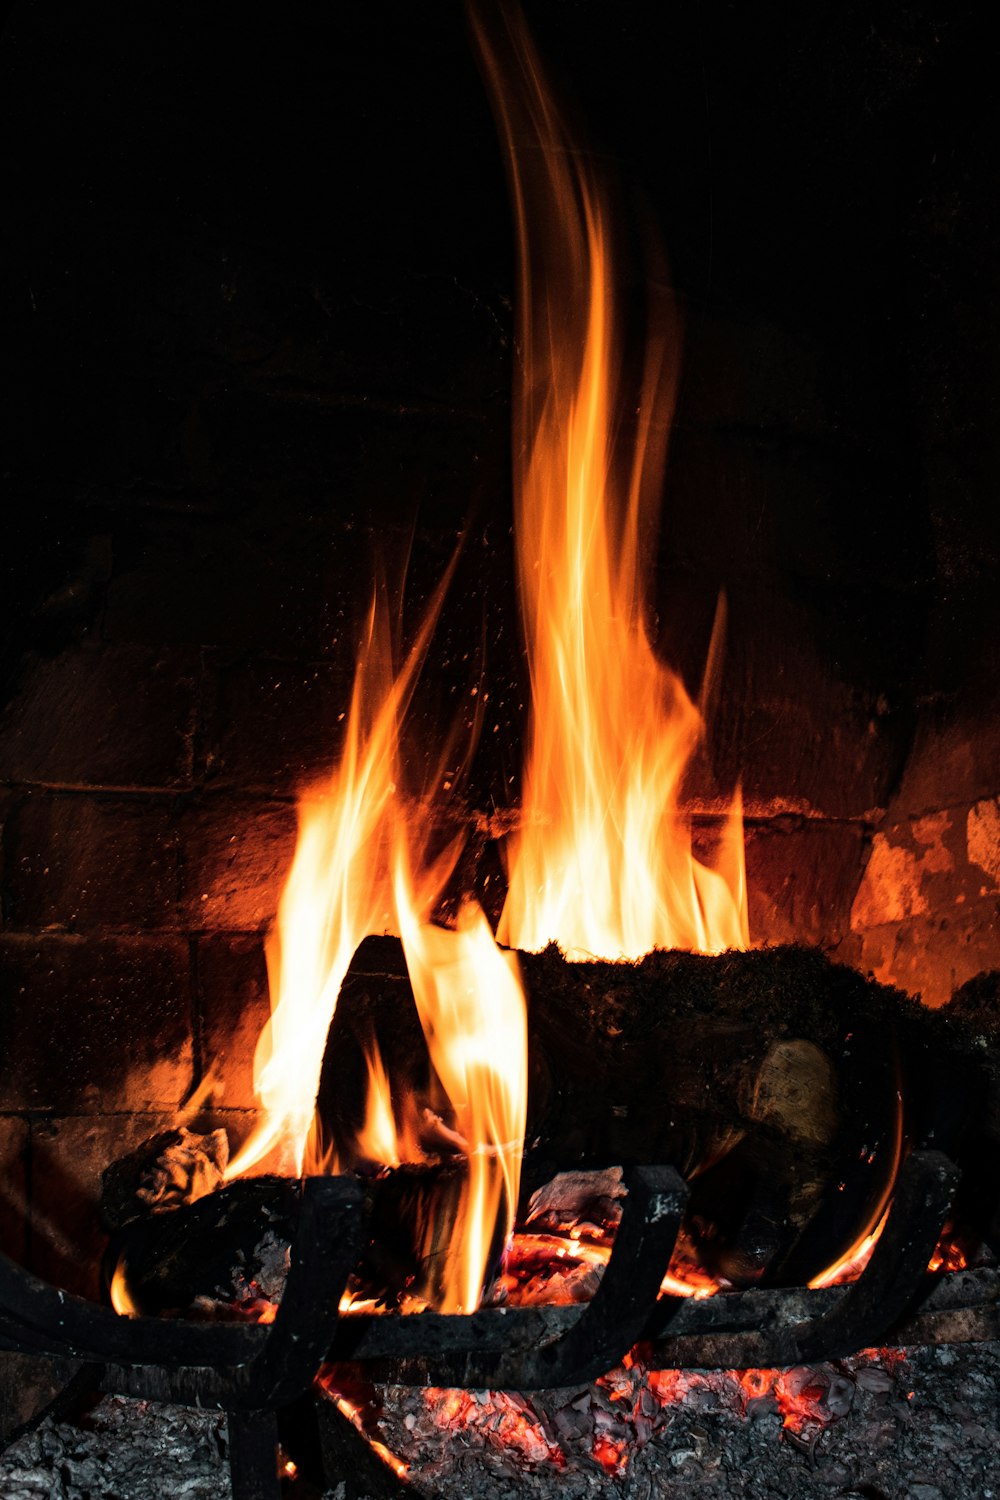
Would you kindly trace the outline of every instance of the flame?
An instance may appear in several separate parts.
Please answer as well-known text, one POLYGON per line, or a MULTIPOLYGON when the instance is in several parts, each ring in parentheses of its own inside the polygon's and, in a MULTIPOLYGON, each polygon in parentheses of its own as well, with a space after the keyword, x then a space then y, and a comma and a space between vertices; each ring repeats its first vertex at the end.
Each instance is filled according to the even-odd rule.
MULTIPOLYGON (((236 1177, 280 1146, 292 1155, 297 1170, 337 1171, 336 1152, 314 1126, 315 1101, 326 1038, 343 980, 357 945, 369 932, 399 931, 434 1069, 451 1103, 468 1161, 448 1245, 437 1254, 441 1223, 430 1226, 434 1241, 428 1299, 445 1311, 470 1311, 477 1306, 499 1216, 509 1237, 516 1205, 526 1116, 527 1044, 525 1006, 515 959, 501 954, 480 908, 469 904, 452 932, 430 922, 461 848, 457 839, 431 858, 427 810, 400 795, 400 725, 440 607, 445 578, 401 673, 394 677, 384 608, 374 599, 354 685, 342 759, 324 785, 301 800, 297 848, 266 950, 273 1011, 255 1056, 255 1088, 264 1108, 264 1121, 228 1169, 236 1177)), ((374 1049, 368 1057, 369 1088, 365 1122, 355 1147, 358 1155, 390 1165, 423 1157, 416 1139, 400 1139, 382 1056, 374 1049)))
POLYGON ((903 1107, 901 1088, 897 1088, 888 1166, 881 1190, 863 1226, 850 1246, 839 1258, 808 1283, 811 1290, 857 1280, 865 1268, 886 1224, 904 1152, 904 1130, 903 1107))
POLYGON ((470 904, 461 911, 455 931, 421 923, 405 848, 399 846, 395 879, 396 909, 414 997, 434 1068, 455 1111, 457 1132, 469 1143, 468 1172, 457 1211, 455 1232, 432 1271, 433 1281, 426 1294, 442 1312, 468 1312, 478 1306, 496 1229, 502 1215, 504 1244, 511 1235, 518 1195, 527 1105, 527 1028, 525 1004, 516 957, 498 950, 482 909, 470 904))
POLYGON ((139 1309, 131 1297, 127 1282, 126 1262, 123 1256, 117 1263, 110 1283, 109 1294, 112 1307, 118 1315, 129 1318, 136 1318, 141 1316, 139 1309))
POLYGON ((398 1166, 402 1158, 399 1145, 399 1136, 393 1111, 391 1092, 387 1073, 377 1046, 373 1044, 371 1052, 367 1056, 368 1085, 365 1120, 356 1140, 360 1155, 388 1166, 398 1166))
MULTIPOLYGON (((450 568, 433 600, 401 672, 393 677, 387 612, 382 591, 375 590, 359 655, 341 759, 326 781, 300 799, 297 847, 266 948, 272 1014, 258 1042, 254 1065, 255 1091, 262 1107, 263 1121, 228 1167, 228 1178, 240 1176, 278 1148, 299 1175, 303 1168, 327 1035, 342 982, 357 946, 365 936, 391 929, 392 891, 389 854, 394 833, 410 816, 398 792, 400 725, 426 652, 450 575, 450 568)), ((310 1166, 331 1172, 337 1166, 330 1148, 315 1152, 310 1166)))
POLYGON ((509 840, 509 894, 498 933, 502 942, 534 952, 555 940, 569 958, 637 958, 658 946, 712 952, 748 946, 740 799, 734 797, 722 830, 715 870, 696 861, 680 801, 683 776, 703 733, 703 720, 678 675, 657 658, 649 637, 646 578, 674 393, 676 359, 668 359, 673 309, 661 291, 655 310, 657 330, 647 342, 631 455, 623 455, 622 420, 636 396, 627 389, 614 307, 615 268, 608 198, 552 104, 534 46, 515 12, 504 9, 496 37, 479 25, 478 37, 498 119, 507 144, 520 247, 520 344, 523 361, 515 391, 515 531, 521 599, 531 676, 532 708, 521 829, 509 840))

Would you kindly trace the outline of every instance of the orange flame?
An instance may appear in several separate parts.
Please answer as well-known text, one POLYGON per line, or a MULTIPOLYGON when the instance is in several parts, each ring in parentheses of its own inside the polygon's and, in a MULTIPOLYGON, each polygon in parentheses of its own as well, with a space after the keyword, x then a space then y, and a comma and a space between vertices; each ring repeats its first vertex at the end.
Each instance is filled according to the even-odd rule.
MULTIPOLYGON (((303 1167, 328 1029, 350 960, 364 936, 389 930, 392 924, 391 844, 395 828, 406 824, 407 813, 399 793, 399 732, 441 605, 450 570, 433 601, 402 671, 393 677, 387 611, 379 591, 373 599, 357 667, 341 760, 327 780, 300 800, 297 847, 266 948, 272 1014, 258 1042, 254 1067, 255 1090, 263 1108, 263 1121, 229 1166, 228 1177, 240 1176, 275 1150, 282 1151, 287 1165, 298 1174, 303 1167)), ((312 1165, 335 1171, 329 1152, 312 1165)))
POLYGON ((509 892, 499 931, 500 940, 533 951, 555 940, 569 958, 636 958, 659 946, 711 952, 748 946, 741 808, 737 795, 726 818, 714 871, 695 859, 680 800, 683 777, 703 732, 703 720, 679 677, 656 657, 648 633, 645 586, 675 384, 675 364, 667 360, 672 306, 659 292, 655 335, 648 338, 632 453, 624 457, 620 431, 627 404, 636 404, 626 387, 614 306, 615 269, 608 198, 555 109, 532 43, 516 14, 505 9, 497 38, 479 28, 479 41, 508 153, 520 246, 520 341, 523 363, 515 392, 515 520, 520 588, 532 684, 532 712, 521 830, 511 839, 509 892))
POLYGON ((456 1231, 433 1271, 433 1281, 426 1294, 442 1312, 468 1312, 478 1305, 499 1215, 504 1215, 504 1243, 511 1235, 518 1194, 527 1105, 527 1028, 525 1004, 516 957, 498 950, 482 910, 471 904, 462 911, 455 931, 420 923, 404 848, 399 848, 396 872, 396 908, 413 992, 434 1068, 456 1113, 456 1128, 470 1145, 468 1173, 457 1214, 456 1231))
MULTIPOLYGON (((320 1139, 313 1120, 322 1055, 342 982, 358 943, 371 932, 394 930, 400 933, 433 1066, 448 1096, 469 1156, 452 1239, 429 1271, 428 1297, 445 1310, 472 1310, 477 1304, 500 1212, 509 1236, 517 1199, 526 1107, 526 1016, 516 962, 498 951, 482 910, 469 904, 453 932, 429 924, 459 853, 458 839, 431 860, 426 811, 404 801, 398 789, 400 725, 440 607, 446 577, 401 673, 393 678, 385 611, 374 601, 358 666, 342 759, 323 787, 302 799, 296 852, 266 949, 273 1010, 255 1057, 255 1086, 265 1110, 263 1123, 230 1166, 229 1176, 237 1176, 281 1146, 301 1172, 306 1155, 311 1170, 336 1171, 336 1153, 320 1139)), ((369 1085, 366 1119, 356 1146, 359 1154, 389 1165, 422 1157, 416 1141, 401 1140, 382 1058, 374 1051, 368 1059, 369 1085)))
POLYGON ((130 1318, 136 1318, 140 1316, 140 1312, 131 1295, 128 1286, 125 1260, 123 1256, 119 1260, 112 1277, 109 1289, 109 1295, 112 1307, 119 1316, 130 1318))
POLYGON ((395 1108, 389 1079, 377 1044, 373 1043, 365 1058, 368 1076, 365 1120, 357 1135, 354 1149, 358 1158, 394 1167, 403 1162, 421 1162, 426 1155, 421 1145, 414 1101, 409 1096, 402 1101, 401 1119, 395 1108))

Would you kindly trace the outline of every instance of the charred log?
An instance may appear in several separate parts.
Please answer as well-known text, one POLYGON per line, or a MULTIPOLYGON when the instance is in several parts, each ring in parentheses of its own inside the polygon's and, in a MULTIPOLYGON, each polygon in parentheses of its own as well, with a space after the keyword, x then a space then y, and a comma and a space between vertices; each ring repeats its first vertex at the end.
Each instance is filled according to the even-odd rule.
MULTIPOLYGON (((130 1218, 111 1238, 104 1260, 104 1282, 107 1289, 118 1266, 123 1269, 130 1299, 140 1313, 204 1318, 241 1316, 257 1321, 281 1300, 299 1213, 302 1185, 296 1180, 264 1177, 239 1180, 194 1202, 130 1218)), ((352 1279, 352 1287, 377 1304, 393 1308, 403 1293, 432 1291, 452 1237, 465 1172, 459 1163, 443 1163, 384 1169, 365 1185, 366 1244, 352 1279)))
MULTIPOLYGON (((808 949, 788 948, 708 956, 656 951, 637 963, 567 963, 555 948, 519 956, 529 1011, 529 1095, 523 1200, 560 1170, 673 1162, 693 1184, 687 1228, 708 1268, 742 1283, 759 1279, 806 1280, 844 1252, 884 1199, 905 1144, 930 1143, 958 1153, 974 1116, 983 1106, 984 1073, 969 1029, 808 949)), ((364 1114, 365 1056, 377 1045, 395 1090, 441 1108, 442 1094, 432 1071, 398 941, 380 938, 362 945, 343 987, 327 1043, 317 1106, 320 1124, 348 1162, 364 1114)))

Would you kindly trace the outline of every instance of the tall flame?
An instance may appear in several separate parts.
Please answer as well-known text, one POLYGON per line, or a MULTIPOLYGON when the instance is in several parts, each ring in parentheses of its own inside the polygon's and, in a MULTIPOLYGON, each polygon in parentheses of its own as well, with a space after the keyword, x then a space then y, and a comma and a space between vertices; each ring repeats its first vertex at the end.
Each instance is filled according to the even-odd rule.
POLYGON ((388 855, 397 801, 399 720, 404 713, 435 622, 440 599, 436 600, 398 678, 392 677, 388 622, 384 604, 377 591, 370 609, 358 661, 341 760, 327 780, 300 799, 297 847, 266 948, 271 1014, 257 1045, 254 1067, 255 1089, 263 1110, 263 1122, 230 1165, 229 1176, 239 1176, 279 1147, 297 1173, 301 1172, 313 1114, 327 1032, 345 974, 361 939, 388 926, 391 894, 388 878, 388 855))
POLYGON ((682 779, 703 731, 702 718, 677 675, 657 658, 648 636, 645 599, 652 526, 661 487, 676 375, 667 340, 677 343, 671 302, 662 289, 655 294, 656 333, 648 338, 630 455, 623 441, 629 398, 615 318, 611 215, 606 194, 554 108, 534 47, 516 12, 505 8, 494 26, 476 31, 507 149, 520 249, 520 367, 515 392, 515 537, 532 691, 532 711, 521 829, 511 840, 509 892, 499 931, 500 941, 534 951, 555 940, 569 957, 637 958, 657 946, 711 951, 748 946, 740 801, 737 797, 724 824, 715 871, 696 861, 679 803, 682 779))
MULTIPOLYGON (((607 195, 579 156, 546 88, 532 44, 514 11, 492 11, 493 37, 474 22, 509 155, 520 244, 520 369, 515 396, 515 514, 520 585, 532 686, 532 710, 521 829, 510 845, 510 888, 498 936, 511 946, 536 950, 554 939, 570 957, 637 957, 657 946, 715 951, 748 944, 740 803, 736 796, 723 828, 714 870, 695 860, 681 805, 682 778, 704 730, 701 715, 678 677, 654 653, 646 618, 647 573, 674 391, 673 308, 660 289, 637 402, 624 379, 620 332, 613 316, 615 274, 607 195)), ((426 1295, 447 1312, 475 1308, 498 1230, 509 1235, 516 1206, 526 1113, 528 1031, 517 963, 497 948, 482 911, 470 904, 450 931, 430 922, 458 855, 455 843, 432 860, 426 828, 400 794, 400 727, 441 606, 440 590, 403 669, 393 676, 384 607, 373 603, 354 688, 341 761, 326 783, 301 801, 298 846, 266 952, 273 1011, 258 1048, 254 1073, 265 1121, 229 1168, 236 1176, 281 1147, 302 1170, 329 1024, 355 947, 370 932, 399 932, 431 1061, 451 1104, 454 1138, 467 1146, 467 1172, 448 1225, 431 1225, 426 1295)), ((361 1149, 388 1164, 403 1159, 389 1079, 373 1055, 361 1149)))

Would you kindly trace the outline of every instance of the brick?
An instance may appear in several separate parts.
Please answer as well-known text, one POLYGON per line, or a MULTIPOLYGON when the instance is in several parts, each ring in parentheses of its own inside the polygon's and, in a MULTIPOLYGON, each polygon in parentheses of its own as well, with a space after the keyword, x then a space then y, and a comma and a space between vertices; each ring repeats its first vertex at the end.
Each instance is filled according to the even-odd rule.
POLYGON ((896 985, 933 1007, 944 1005, 961 985, 983 972, 1000 969, 1000 901, 996 897, 964 903, 946 910, 870 928, 855 934, 842 956, 883 983, 896 985))
MULTIPOLYGON (((315 388, 296 371, 283 389, 254 389, 241 385, 214 392, 191 414, 200 453, 214 471, 215 485, 223 492, 273 508, 279 498, 285 515, 333 516, 354 528, 409 528, 417 517, 429 517, 434 528, 462 529, 484 477, 477 464, 484 446, 504 464, 504 446, 496 444, 492 428, 476 416, 431 406, 418 395, 383 401, 369 399, 353 382, 346 392, 315 388)), ((281 535, 271 524, 272 541, 281 546, 281 535)))
MULTIPOLYGON (((692 792, 700 802, 708 788, 742 782, 745 811, 752 816, 795 814, 832 820, 872 819, 886 808, 894 790, 909 739, 909 716, 893 708, 893 700, 876 692, 870 671, 857 663, 858 676, 831 657, 830 646, 820 644, 832 627, 817 606, 762 589, 741 589, 730 594, 722 674, 708 728, 708 749, 717 779, 707 782, 698 770, 690 779, 692 792)), ((711 584, 677 584, 662 636, 665 643, 683 639, 691 617, 704 619, 700 656, 682 664, 690 682, 699 683, 715 599, 711 584)), ((872 672, 879 674, 877 650, 872 648, 872 672)))
POLYGON ((28 1203, 27 1194, 28 1126, 25 1120, 17 1116, 0 1116, 0 1251, 21 1264, 25 1262, 27 1247, 28 1203))
POLYGON ((747 875, 751 940, 756 944, 803 943, 830 949, 840 943, 850 929, 851 908, 864 866, 864 828, 859 824, 773 819, 746 825, 747 875))
POLYGON ((0 939, 0 963, 6 1000, 0 1015, 0 1109, 89 1113, 176 1105, 190 1084, 192 1060, 191 1003, 188 947, 181 940, 165 938, 6 937, 0 939))
POLYGON ((419 403, 436 418, 457 407, 466 410, 505 395, 504 379, 511 320, 509 300, 496 289, 480 285, 473 290, 451 277, 429 277, 395 262, 390 275, 381 264, 354 265, 349 281, 323 268, 310 267, 307 280, 287 272, 277 284, 269 264, 255 264, 250 255, 242 258, 239 298, 230 305, 233 334, 259 336, 259 320, 265 317, 276 347, 258 382, 276 394, 297 392, 315 406, 328 406, 348 392, 364 392, 370 405, 403 407, 419 403), (252 330, 244 323, 251 308, 256 320, 252 330))
POLYGON ((722 426, 712 431, 680 429, 671 441, 663 515, 662 564, 704 579, 713 590, 762 585, 803 606, 805 614, 826 614, 829 638, 852 656, 866 644, 877 660, 886 642, 865 633, 872 616, 879 618, 885 638, 897 645, 908 643, 897 615, 923 625, 927 602, 913 580, 927 566, 922 537, 912 525, 912 507, 892 458, 848 443, 804 442, 772 430, 749 432, 722 426))
POLYGON ((238 664, 221 673, 206 755, 206 769, 213 783, 261 789, 290 794, 334 765, 339 754, 352 686, 351 675, 329 664, 299 665, 287 662, 259 661, 238 664))
POLYGON ((201 1046, 204 1068, 217 1074, 222 1080, 221 1089, 214 1094, 215 1100, 231 1108, 251 1109, 257 1104, 253 1086, 253 1060, 257 1042, 270 1014, 262 938, 217 936, 200 940, 196 950, 196 967, 201 1023, 201 1046))
POLYGON ((169 803, 158 799, 39 793, 26 798, 12 821, 8 834, 7 925, 25 932, 44 928, 130 930, 170 926, 176 916, 179 893, 179 864, 173 810, 169 803))
POLYGON ((271 923, 294 850, 296 819, 294 807, 260 798, 212 796, 185 812, 179 823, 183 862, 183 906, 187 921, 194 930, 258 931, 271 923))
POLYGON ((0 729, 0 776, 6 780, 106 786, 176 786, 190 779, 197 662, 187 656, 130 648, 75 647, 50 660, 33 656, 23 666, 20 684, 0 729))
POLYGON ((869 859, 852 909, 849 953, 855 963, 884 982, 896 984, 936 1007, 948 1000, 955 989, 978 973, 1000 967, 1000 801, 990 798, 967 805, 888 822, 873 838, 869 859))
POLYGON ((991 697, 996 674, 991 674, 985 701, 948 714, 925 712, 919 723, 893 810, 895 816, 916 816, 933 809, 967 803, 1000 794, 1000 726, 991 697))
POLYGON ((714 434, 720 429, 778 433, 825 439, 842 435, 846 414, 841 404, 853 388, 842 369, 837 387, 832 387, 831 376, 848 352, 843 342, 832 340, 821 350, 815 337, 803 338, 800 332, 763 316, 727 317, 714 307, 694 302, 686 308, 683 397, 679 414, 679 425, 704 427, 714 434))

